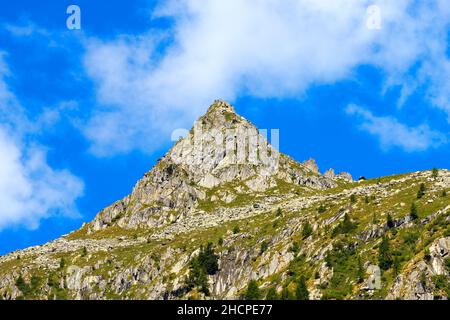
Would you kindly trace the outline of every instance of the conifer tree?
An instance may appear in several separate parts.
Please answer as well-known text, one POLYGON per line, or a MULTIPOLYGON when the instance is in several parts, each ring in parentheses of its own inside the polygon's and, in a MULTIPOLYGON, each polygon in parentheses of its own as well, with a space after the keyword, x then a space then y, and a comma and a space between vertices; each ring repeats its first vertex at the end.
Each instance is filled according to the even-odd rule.
POLYGON ((437 178, 439 174, 439 172, 437 168, 433 168, 432 171, 432 176, 433 178, 437 178))
POLYGON ((410 209, 410 216, 412 219, 413 220, 417 220, 418 218, 418 212, 416 204, 413 202, 410 209))
POLYGON ((364 281, 365 273, 364 267, 360 257, 358 255, 358 269, 357 273, 358 275, 358 283, 362 283, 364 281))
POLYGON ((417 193, 417 199, 421 199, 425 194, 425 189, 426 191, 425 184, 423 183, 421 183, 419 187, 419 189, 417 193))
POLYGON ((261 295, 260 290, 256 281, 257 280, 251 280, 248 285, 247 290, 245 294, 245 300, 259 300, 261 299, 261 295))
POLYGON ((390 229, 394 227, 394 222, 392 217, 390 213, 388 213, 387 216, 387 227, 390 229))
POLYGON ((303 226, 302 230, 302 234, 303 238, 307 238, 313 233, 313 229, 310 223, 307 221, 303 226))
POLYGON ((266 300, 278 300, 279 298, 278 294, 275 288, 276 287, 271 287, 268 291, 266 296, 266 300))
POLYGON ((300 278, 299 282, 297 283, 296 294, 296 299, 299 300, 308 300, 309 298, 309 291, 308 291, 305 277, 302 275, 300 278))
POLYGON ((378 256, 379 263, 379 267, 383 270, 387 270, 392 266, 393 262, 392 255, 390 250, 389 239, 385 236, 384 236, 381 243, 379 247, 379 258, 378 256))

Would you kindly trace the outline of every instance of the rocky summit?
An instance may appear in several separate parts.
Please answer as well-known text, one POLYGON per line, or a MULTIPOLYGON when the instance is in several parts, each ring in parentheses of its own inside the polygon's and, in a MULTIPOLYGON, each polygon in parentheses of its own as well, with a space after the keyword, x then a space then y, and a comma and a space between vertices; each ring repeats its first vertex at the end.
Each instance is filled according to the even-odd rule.
POLYGON ((218 100, 197 120, 189 133, 178 141, 156 165, 139 180, 129 195, 100 211, 92 222, 85 224, 78 230, 46 244, 10 253, 0 258, 0 299, 303 299, 448 299, 450 290, 450 170, 439 169, 354 181, 349 173, 336 173, 332 168, 321 174, 315 159, 298 162, 276 150, 278 132, 267 133, 236 113, 233 107, 225 101, 218 100))

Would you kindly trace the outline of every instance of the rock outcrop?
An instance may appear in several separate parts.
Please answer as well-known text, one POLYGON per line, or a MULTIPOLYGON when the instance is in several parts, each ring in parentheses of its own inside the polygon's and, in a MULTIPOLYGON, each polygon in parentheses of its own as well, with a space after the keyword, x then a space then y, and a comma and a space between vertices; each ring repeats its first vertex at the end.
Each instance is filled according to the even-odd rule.
POLYGON ((307 160, 302 163, 307 169, 314 173, 318 174, 319 172, 319 168, 315 160, 315 159, 311 159, 313 158, 307 160))

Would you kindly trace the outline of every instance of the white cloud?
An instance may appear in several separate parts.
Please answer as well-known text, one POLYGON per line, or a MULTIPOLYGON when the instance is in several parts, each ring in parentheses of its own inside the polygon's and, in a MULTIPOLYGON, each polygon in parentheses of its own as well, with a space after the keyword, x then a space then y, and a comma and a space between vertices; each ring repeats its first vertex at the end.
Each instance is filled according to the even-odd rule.
POLYGON ((0 160, 0 229, 20 224, 32 228, 38 227, 40 220, 56 214, 72 216, 77 216, 78 212, 74 201, 83 193, 83 183, 66 170, 55 170, 48 165, 44 151, 41 147, 31 148, 16 144, 0 126, 0 152, 2 156, 0 160))
POLYGON ((48 31, 35 25, 34 23, 28 20, 21 24, 13 24, 5 23, 3 24, 3 28, 12 35, 19 37, 27 37, 38 34, 44 36, 48 36, 48 31))
POLYGON ((346 109, 347 114, 355 116, 359 119, 361 129, 377 137, 383 149, 387 150, 393 147, 398 147, 408 152, 421 151, 431 148, 435 148, 447 143, 448 143, 448 138, 443 134, 439 132, 431 130, 428 125, 424 124, 415 127, 411 127, 401 123, 396 119, 390 116, 384 117, 375 116, 368 110, 356 105, 349 105, 346 109))
POLYGON ((418 69, 419 77, 412 77, 410 82, 404 84, 403 99, 407 98, 408 88, 430 83, 429 99, 439 107, 450 113, 450 96, 445 72, 434 62, 446 62, 446 41, 450 10, 450 2, 443 0, 437 0, 421 4, 412 0, 387 0, 373 1, 351 0, 255 0, 247 1, 237 0, 221 1, 178 0, 165 2, 153 13, 153 18, 168 17, 174 23, 167 39, 167 30, 153 29, 139 36, 123 35, 114 40, 104 42, 94 39, 88 41, 85 65, 87 72, 95 82, 102 108, 94 110, 92 120, 86 124, 85 133, 92 142, 92 151, 100 156, 126 152, 136 148, 147 151, 158 146, 161 141, 168 140, 172 130, 183 125, 187 126, 216 98, 224 98, 232 101, 243 94, 263 98, 301 96, 308 87, 315 84, 324 84, 351 78, 356 67, 365 64, 383 68, 388 79, 387 86, 400 85, 417 61, 429 61, 418 69), (374 3, 381 8, 382 30, 371 30, 366 27, 366 8, 374 3))
POLYGON ((33 141, 33 133, 36 129, 36 124, 31 123, 24 114, 23 108, 9 89, 5 79, 9 72, 4 57, 0 54, 0 186, 0 229, 17 225, 24 225, 29 228, 37 228, 41 219, 55 215, 78 216, 75 200, 83 194, 83 184, 81 180, 66 170, 53 169, 48 163, 46 157, 46 148, 33 141))

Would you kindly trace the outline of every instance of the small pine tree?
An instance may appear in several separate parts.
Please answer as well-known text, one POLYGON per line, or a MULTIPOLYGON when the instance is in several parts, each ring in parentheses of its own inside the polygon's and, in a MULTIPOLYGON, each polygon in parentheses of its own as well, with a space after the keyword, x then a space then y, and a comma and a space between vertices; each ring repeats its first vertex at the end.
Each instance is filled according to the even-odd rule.
POLYGON ((367 205, 368 204, 370 203, 370 199, 369 196, 366 195, 364 199, 364 201, 367 205))
POLYGON ((442 197, 446 197, 447 195, 447 194, 446 190, 443 190, 441 195, 442 197))
POLYGON ((241 231, 240 230, 239 226, 235 225, 237 226, 234 226, 233 230, 233 234, 237 234, 241 231))
POLYGON ((309 292, 307 288, 305 276, 304 278, 303 274, 300 278, 299 282, 297 283, 296 294, 296 299, 299 300, 308 300, 309 298, 309 292))
POLYGON ((444 261, 447 271, 450 272, 450 257, 446 258, 445 257, 444 261))
POLYGON ((342 229, 343 233, 348 233, 355 229, 356 228, 356 224, 353 222, 352 221, 349 215, 347 213, 344 215, 344 219, 342 223, 342 229))
POLYGON ((206 295, 209 295, 209 291, 206 271, 202 267, 198 259, 193 259, 190 264, 190 272, 188 276, 185 281, 186 286, 189 291, 193 289, 194 288, 199 288, 200 292, 202 292, 206 295))
POLYGON ((281 300, 293 300, 294 298, 293 294, 291 292, 288 287, 289 286, 284 286, 281 294, 281 300))
POLYGON ((424 258, 426 261, 430 261, 431 260, 431 256, 430 252, 428 248, 427 247, 424 251, 424 258))
POLYGON ((279 298, 279 296, 275 288, 276 287, 270 287, 268 291, 266 296, 266 300, 278 300, 279 298))
POLYGON ((87 256, 87 252, 88 254, 87 249, 86 247, 83 247, 81 255, 83 256, 81 257, 83 257, 87 256))
POLYGON ((21 289, 25 284, 26 286, 26 283, 22 276, 23 275, 19 275, 18 279, 17 277, 15 284, 17 288, 18 286, 19 290, 21 290, 21 289))
POLYGON ((214 250, 213 245, 210 241, 204 249, 202 245, 199 254, 197 258, 201 266, 206 272, 207 274, 211 275, 215 274, 218 270, 218 261, 219 257, 215 254, 214 250))
POLYGON ((423 288, 426 288, 427 282, 426 276, 425 272, 422 272, 420 278, 420 282, 423 288))
POLYGON ((322 213, 326 212, 326 208, 322 203, 318 208, 318 210, 317 208, 318 213, 322 213))
POLYGON ((64 257, 61 257, 59 265, 59 267, 61 270, 64 269, 64 268, 66 264, 64 257))
POLYGON ((269 245, 268 245, 267 241, 263 241, 261 244, 260 250, 260 254, 265 253, 263 252, 267 251, 269 245))
POLYGON ((355 229, 357 228, 357 223, 353 222, 350 217, 347 213, 345 213, 343 221, 338 224, 334 229, 332 235, 333 236, 335 236, 339 234, 347 234, 351 232, 355 229))
POLYGON ((417 199, 421 199, 425 194, 425 189, 426 191, 425 184, 423 183, 421 183, 419 187, 419 189, 417 193, 417 199))
POLYGON ((245 300, 259 300, 261 299, 261 295, 260 290, 256 281, 257 280, 251 280, 248 285, 247 290, 245 294, 245 300))
POLYGON ((313 229, 310 223, 307 221, 303 226, 302 230, 302 234, 303 238, 307 238, 312 235, 313 231, 313 229))
POLYGON ((433 168, 432 171, 432 178, 434 178, 434 179, 438 177, 439 173, 439 172, 437 168, 433 168))
POLYGON ((383 270, 387 270, 392 266, 393 262, 392 256, 390 250, 389 239, 385 236, 384 236, 381 243, 379 247, 379 258, 378 256, 379 263, 379 267, 383 270))
POLYGON ((425 195, 426 187, 424 183, 423 184, 422 182, 419 186, 419 190, 423 192, 425 195))
POLYGON ((282 212, 281 208, 278 208, 276 214, 276 216, 282 216, 282 212))
POLYGON ((191 260, 190 265, 190 272, 185 281, 185 286, 189 291, 195 288, 197 288, 206 295, 209 295, 208 274, 211 275, 215 274, 218 270, 218 256, 214 252, 213 243, 209 242, 206 247, 201 246, 199 254, 191 260))
POLYGON ((294 241, 296 242, 293 242, 291 249, 291 251, 295 254, 296 254, 300 251, 300 247, 298 242, 294 241))
POLYGON ((218 240, 218 245, 221 246, 223 245, 224 241, 222 237, 221 236, 218 240))
POLYGON ((22 275, 19 275, 19 276, 16 280, 15 284, 16 286, 23 295, 25 297, 26 297, 31 294, 32 289, 31 288, 27 282, 23 279, 22 275))
POLYGON ((417 220, 418 218, 418 212, 416 204, 413 202, 411 205, 410 212, 410 216, 412 220, 417 220))
POLYGON ((398 257, 394 257, 393 262, 393 268, 394 276, 398 276, 400 272, 400 261, 398 257))
POLYGON ((352 194, 350 197, 350 202, 353 204, 357 202, 357 199, 355 194, 352 194))
POLYGON ((39 286, 41 282, 41 278, 37 276, 33 275, 31 278, 30 282, 31 286, 31 288, 33 291, 37 289, 38 289, 39 286))
POLYGON ((358 279, 358 283, 362 283, 364 280, 365 276, 365 272, 363 264, 361 259, 358 255, 358 268, 357 273, 358 279))
POLYGON ((387 216, 387 227, 390 229, 394 227, 394 222, 392 217, 390 213, 388 213, 387 216))

